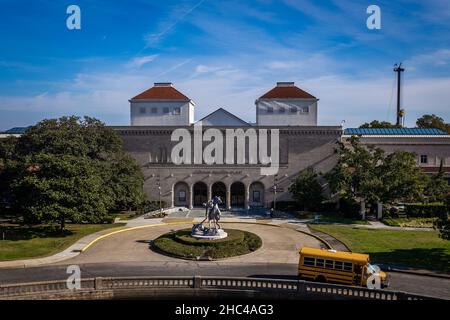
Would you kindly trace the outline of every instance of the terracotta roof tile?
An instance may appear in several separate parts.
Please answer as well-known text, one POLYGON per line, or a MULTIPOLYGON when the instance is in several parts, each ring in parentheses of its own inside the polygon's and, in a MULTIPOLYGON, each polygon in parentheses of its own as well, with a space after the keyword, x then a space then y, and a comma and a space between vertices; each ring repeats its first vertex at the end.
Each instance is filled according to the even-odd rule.
POLYGON ((162 85, 164 86, 155 85, 155 86, 139 94, 132 98, 132 100, 153 100, 151 99, 158 100, 190 100, 189 98, 170 85, 162 85))
POLYGON ((293 86, 277 86, 272 89, 259 98, 262 99, 274 99, 279 98, 284 99, 295 98, 312 99, 316 99, 314 96, 301 89, 297 87, 292 85, 293 86))

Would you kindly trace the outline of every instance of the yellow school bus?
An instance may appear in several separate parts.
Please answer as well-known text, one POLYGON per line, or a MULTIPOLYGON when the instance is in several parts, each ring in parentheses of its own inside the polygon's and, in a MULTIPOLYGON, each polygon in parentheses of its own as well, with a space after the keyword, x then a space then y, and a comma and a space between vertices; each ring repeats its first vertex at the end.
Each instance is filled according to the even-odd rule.
POLYGON ((322 249, 303 247, 300 251, 300 256, 299 260, 298 273, 299 277, 306 280, 310 280, 322 282, 328 282, 360 286, 366 286, 368 278, 375 275, 379 276, 381 287, 387 287, 389 281, 386 273, 381 271, 379 267, 369 263, 369 255, 356 253, 344 252, 333 250, 322 249))

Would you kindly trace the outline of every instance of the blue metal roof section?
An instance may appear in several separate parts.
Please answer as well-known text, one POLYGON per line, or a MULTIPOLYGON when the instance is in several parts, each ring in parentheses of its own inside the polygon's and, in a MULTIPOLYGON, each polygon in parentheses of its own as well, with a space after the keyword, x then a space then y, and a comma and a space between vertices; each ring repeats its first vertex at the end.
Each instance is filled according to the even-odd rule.
POLYGON ((9 134, 21 134, 25 133, 25 131, 29 128, 31 127, 15 127, 5 131, 4 133, 9 134))
POLYGON ((448 133, 439 129, 431 128, 348 128, 344 130, 344 135, 449 135, 448 133))

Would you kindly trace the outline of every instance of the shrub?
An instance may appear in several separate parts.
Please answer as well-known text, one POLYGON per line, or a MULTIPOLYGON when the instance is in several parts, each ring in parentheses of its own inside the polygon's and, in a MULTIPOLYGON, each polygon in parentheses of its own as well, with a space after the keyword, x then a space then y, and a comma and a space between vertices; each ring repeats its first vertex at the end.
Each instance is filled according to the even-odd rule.
POLYGON ((356 219, 360 218, 360 204, 353 200, 352 200, 345 198, 340 198, 339 202, 340 206, 339 212, 340 211, 342 213, 345 218, 349 218, 356 219))
POLYGON ((442 203, 416 203, 412 204, 405 204, 405 214, 409 217, 420 217, 425 218, 446 216, 448 211, 448 207, 442 203))
MULTIPOLYGON (((158 210, 160 206, 159 201, 154 201, 146 200, 142 202, 142 203, 138 208, 137 213, 140 215, 156 210, 158 210)), ((163 208, 166 207, 166 204, 163 200, 161 203, 161 207, 163 208)))

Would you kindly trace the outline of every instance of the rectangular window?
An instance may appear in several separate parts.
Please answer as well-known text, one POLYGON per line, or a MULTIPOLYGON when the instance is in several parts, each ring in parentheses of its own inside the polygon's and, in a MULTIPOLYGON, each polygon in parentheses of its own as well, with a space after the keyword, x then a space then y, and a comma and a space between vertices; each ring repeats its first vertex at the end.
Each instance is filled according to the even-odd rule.
POLYGON ((253 202, 259 203, 261 199, 260 198, 260 191, 253 191, 253 202))
POLYGON ((353 269, 353 264, 349 262, 344 262, 344 271, 351 272, 353 269))
POLYGON ((179 107, 178 107, 174 108, 173 114, 174 113, 175 115, 179 115, 181 112, 181 111, 179 107))
POLYGON ((154 114, 158 113, 157 112, 157 108, 155 107, 154 107, 151 109, 151 113, 154 114))
POLYGON ((297 111, 297 107, 290 107, 290 112, 292 113, 296 113, 297 111))
POLYGON ((302 113, 308 113, 309 112, 309 108, 307 105, 306 107, 302 107, 301 110, 302 113))
POLYGON ((140 107, 139 109, 141 114, 145 114, 146 112, 146 108, 144 107, 140 107))
POLYGON ((420 163, 422 164, 426 164, 428 163, 428 159, 427 155, 420 155, 420 163))
POLYGON ((285 113, 285 107, 281 106, 279 109, 279 113, 285 113))
POLYGON ((315 259, 313 258, 308 257, 304 257, 304 265, 307 266, 311 266, 313 267, 315 263, 315 259))
POLYGON ((269 107, 271 106, 267 107, 267 113, 273 113, 273 107, 269 107))
POLYGON ((335 269, 338 270, 342 270, 343 266, 343 262, 341 261, 335 261, 335 269))
POLYGON ((186 200, 186 192, 183 190, 179 191, 178 201, 179 200, 181 202, 185 202, 186 200))
POLYGON ((316 267, 323 268, 324 268, 324 259, 316 259, 316 267))
POLYGON ((169 107, 164 107, 163 109, 163 113, 166 114, 170 113, 169 112, 169 107))
POLYGON ((333 269, 333 261, 331 260, 326 260, 325 263, 325 268, 329 269, 333 269))

